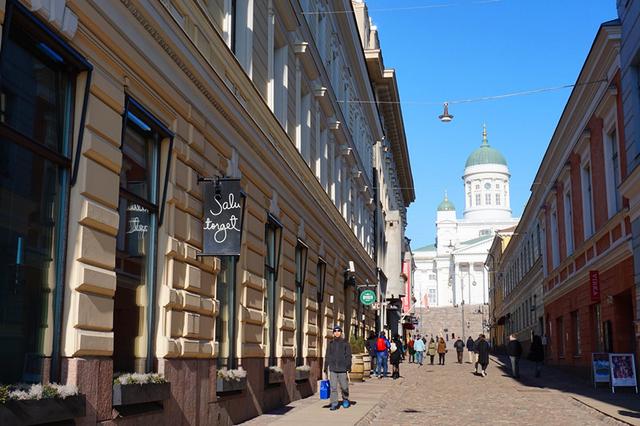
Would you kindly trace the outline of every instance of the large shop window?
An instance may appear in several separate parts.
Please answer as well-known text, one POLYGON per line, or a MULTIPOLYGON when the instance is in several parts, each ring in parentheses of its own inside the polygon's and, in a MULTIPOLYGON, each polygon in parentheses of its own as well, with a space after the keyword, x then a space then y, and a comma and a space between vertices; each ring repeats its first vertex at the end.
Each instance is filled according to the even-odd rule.
POLYGON ((127 98, 123 127, 123 136, 121 148, 123 157, 120 181, 119 213, 120 219, 116 250, 116 288, 114 304, 114 340, 113 367, 115 372, 143 372, 153 370, 152 325, 154 321, 154 295, 156 275, 157 233, 161 218, 160 177, 161 150, 164 141, 172 139, 172 134, 141 106, 131 98, 127 98))
POLYGON ((89 70, 91 66, 21 6, 11 1, 7 5, 0 57, 0 330, 0 383, 41 382, 44 360, 52 356, 52 378, 57 379, 63 288, 68 196, 71 174, 76 88, 80 75, 89 70))
POLYGON ((296 366, 300 366, 304 364, 303 350, 304 338, 304 307, 303 303, 304 291, 304 287, 306 276, 308 248, 301 240, 298 240, 295 250, 295 261, 296 269, 295 273, 296 295, 296 366))
POLYGON ((277 291, 276 293, 277 286, 278 274, 282 237, 282 226, 278 220, 273 216, 269 214, 265 228, 265 242, 266 246, 265 267, 265 277, 267 286, 267 290, 264 300, 264 312, 266 312, 267 317, 264 330, 263 343, 268 346, 269 356, 268 362, 270 366, 277 364, 276 353, 277 331, 277 291))

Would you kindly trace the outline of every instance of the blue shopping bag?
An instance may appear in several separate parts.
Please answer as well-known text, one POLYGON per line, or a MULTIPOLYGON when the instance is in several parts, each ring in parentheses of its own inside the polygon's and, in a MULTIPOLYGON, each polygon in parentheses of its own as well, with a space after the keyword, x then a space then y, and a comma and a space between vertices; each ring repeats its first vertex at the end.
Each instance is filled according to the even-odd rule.
POLYGON ((329 380, 321 380, 320 385, 320 399, 325 400, 330 398, 330 384, 329 380))

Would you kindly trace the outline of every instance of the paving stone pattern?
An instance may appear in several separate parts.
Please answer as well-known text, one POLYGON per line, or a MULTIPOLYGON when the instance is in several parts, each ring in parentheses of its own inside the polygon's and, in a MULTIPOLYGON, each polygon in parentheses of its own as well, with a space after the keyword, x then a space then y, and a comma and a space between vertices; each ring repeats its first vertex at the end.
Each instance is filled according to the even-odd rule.
POLYGON ((489 364, 487 377, 476 376, 473 371, 473 366, 465 362, 461 365, 454 362, 455 356, 450 349, 445 366, 431 365, 418 366, 405 363, 401 365, 401 373, 404 378, 402 385, 392 395, 388 395, 384 409, 366 423, 373 425, 416 425, 420 424, 441 425, 463 425, 467 424, 486 425, 514 424, 527 425, 619 425, 623 424, 577 401, 567 394, 554 389, 544 388, 544 377, 537 379, 532 377, 523 383, 512 379, 505 370, 494 361, 489 364))

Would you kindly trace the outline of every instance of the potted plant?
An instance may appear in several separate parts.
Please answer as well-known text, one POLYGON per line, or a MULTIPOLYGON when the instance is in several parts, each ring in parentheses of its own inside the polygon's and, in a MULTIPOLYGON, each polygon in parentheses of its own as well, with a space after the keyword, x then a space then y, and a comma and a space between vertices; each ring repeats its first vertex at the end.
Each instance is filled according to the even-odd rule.
POLYGON ((247 371, 240 367, 237 369, 227 369, 226 367, 217 371, 217 380, 216 385, 217 393, 221 393, 241 391, 246 388, 247 375, 247 371))
POLYGON ((158 374, 149 373, 145 374, 133 373, 119 374, 114 378, 114 382, 112 394, 112 402, 113 406, 120 406, 143 403, 163 401, 170 398, 170 383, 166 381, 164 377, 158 374))
POLYGON ((309 379, 310 375, 310 366, 306 365, 300 365, 302 366, 297 366, 295 372, 295 381, 304 381, 309 379))
POLYGON ((22 425, 27 424, 32 425, 73 420, 75 418, 85 416, 85 396, 78 393, 78 388, 74 385, 61 385, 53 383, 45 384, 0 386, 0 425, 22 425))
POLYGON ((284 373, 281 367, 275 366, 270 366, 265 369, 266 380, 265 381, 267 385, 275 384, 284 383, 284 373))
POLYGON ((365 340, 361 337, 357 337, 351 336, 350 340, 350 344, 352 352, 352 367, 350 375, 350 379, 353 381, 363 381, 364 375, 364 362, 363 358, 365 345, 365 340))

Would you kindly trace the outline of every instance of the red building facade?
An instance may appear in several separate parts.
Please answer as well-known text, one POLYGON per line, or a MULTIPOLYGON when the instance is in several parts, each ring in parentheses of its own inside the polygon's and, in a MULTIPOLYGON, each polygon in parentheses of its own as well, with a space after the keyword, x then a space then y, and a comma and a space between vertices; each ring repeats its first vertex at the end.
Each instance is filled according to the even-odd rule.
POLYGON ((545 191, 545 202, 538 215, 544 224, 544 326, 547 344, 547 356, 549 363, 580 368, 589 368, 592 352, 636 352, 633 325, 635 318, 635 293, 628 200, 622 197, 618 185, 627 175, 619 64, 620 25, 618 21, 611 21, 601 26, 557 127, 538 174, 534 190, 545 191))

